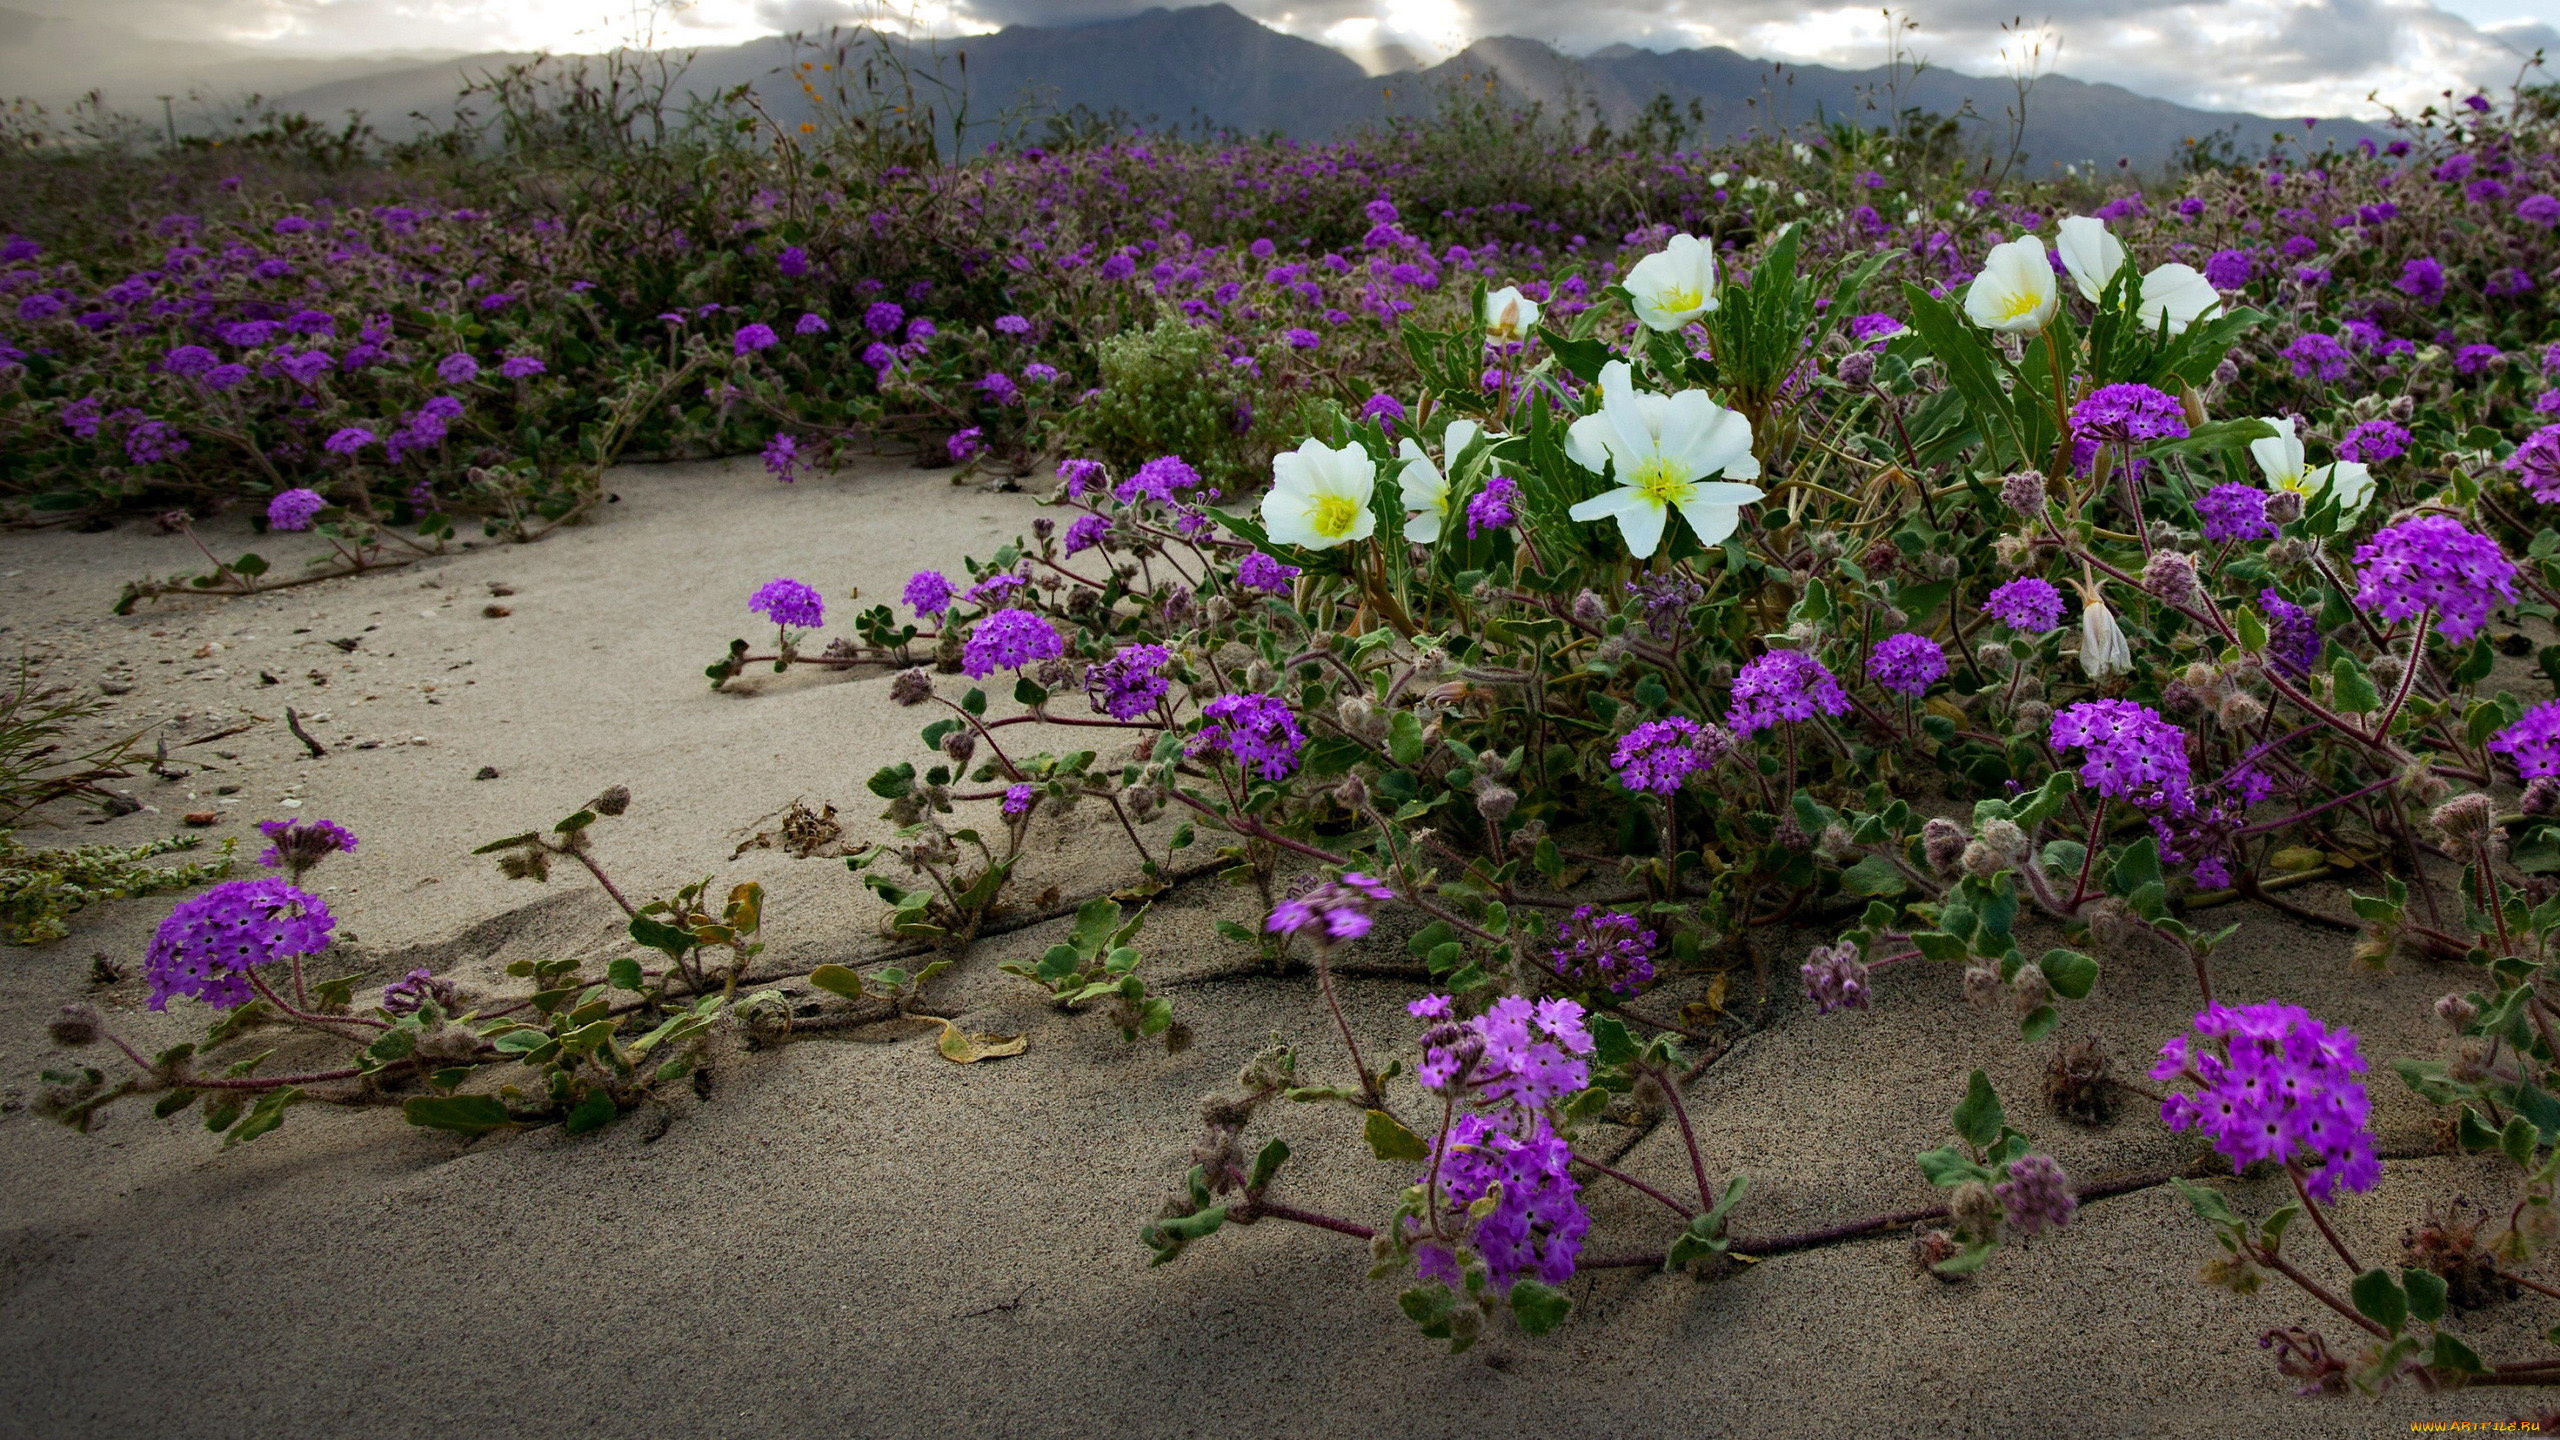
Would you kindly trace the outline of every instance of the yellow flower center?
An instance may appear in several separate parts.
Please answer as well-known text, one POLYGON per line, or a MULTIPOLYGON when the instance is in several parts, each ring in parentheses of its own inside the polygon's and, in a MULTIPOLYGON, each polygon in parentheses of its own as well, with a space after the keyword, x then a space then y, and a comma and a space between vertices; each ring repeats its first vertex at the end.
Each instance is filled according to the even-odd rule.
POLYGON ((1334 494, 1327 494, 1317 497, 1311 512, 1310 523, 1316 532, 1329 538, 1338 539, 1348 535, 1357 520, 1358 506, 1350 497, 1334 494))
POLYGON ((1657 507, 1665 507, 1686 501, 1695 492, 1695 485, 1669 460, 1657 457, 1641 462, 1626 482, 1641 493, 1647 502, 1657 507))
POLYGON ((2033 314, 2039 307, 2039 297, 2027 290, 2023 289, 2011 292, 2004 304, 1996 313, 2000 321, 2014 320, 2033 314))
POLYGON ((1659 292, 1655 301, 1661 309, 1671 312, 1682 312, 1700 308, 1703 301, 1703 291, 1691 288, 1670 288, 1659 292))

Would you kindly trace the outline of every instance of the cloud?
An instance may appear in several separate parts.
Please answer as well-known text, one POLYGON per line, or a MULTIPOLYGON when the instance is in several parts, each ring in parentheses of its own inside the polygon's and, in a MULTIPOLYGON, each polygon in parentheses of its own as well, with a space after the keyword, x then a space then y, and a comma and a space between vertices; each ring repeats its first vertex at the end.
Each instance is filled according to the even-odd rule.
MULTIPOLYGON (((2441 89, 2508 85, 2537 45, 2560 51, 2560 31, 2547 23, 2518 21, 2483 27, 2424 0, 2049 0, 2048 68, 2199 106, 2277 114, 2374 115, 2367 95, 2406 108, 2439 98, 2441 89)), ((647 0, 0 0, 0 5, 60 19, 70 26, 150 37, 157 46, 197 43, 282 54, 604 48, 650 29, 661 44, 716 45, 782 30, 889 21, 899 29, 956 35, 1014 24, 1073 24, 1130 15, 1151 7, 1148 0, 688 0, 651 6, 647 0)), ((1229 0, 1239 10, 1284 32, 1338 46, 1373 65, 1441 59, 1476 36, 1516 35, 1579 53, 1622 42, 1658 50, 1720 44, 1754 56, 1863 69, 1886 60, 1888 34, 1879 11, 1848 0, 1813 9, 1796 0, 1318 0, 1229 0)), ((1899 42, 1934 65, 1977 74, 2001 74, 2017 46, 2001 24, 2020 12, 2019 0, 1908 0, 1915 26, 1899 42)))

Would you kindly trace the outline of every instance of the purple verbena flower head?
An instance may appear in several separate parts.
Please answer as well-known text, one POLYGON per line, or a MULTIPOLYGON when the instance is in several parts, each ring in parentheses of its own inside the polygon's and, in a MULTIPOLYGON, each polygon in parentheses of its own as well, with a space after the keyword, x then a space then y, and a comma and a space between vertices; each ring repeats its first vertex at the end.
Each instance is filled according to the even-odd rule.
POLYGON ((2360 423, 2351 429, 2339 445, 2338 454, 2345 461, 2370 464, 2391 460, 2405 453, 2412 438, 2409 430, 2393 421, 2379 418, 2360 423))
POLYGON ((1831 672, 1811 655, 1791 650, 1772 650, 1745 664, 1735 678, 1726 721, 1737 738, 1745 738, 1782 722, 1800 722, 1812 719, 1817 712, 1836 716, 1847 713, 1851 703, 1831 672))
POLYGON ((527 354, 505 356, 499 367, 499 374, 506 379, 522 379, 542 375, 548 370, 545 362, 539 357, 527 354))
POLYGON ((1266 930, 1279 935, 1312 934, 1321 945, 1337 944, 1367 936, 1372 927, 1371 913, 1376 905, 1395 898, 1395 892, 1382 882, 1359 872, 1345 872, 1339 879, 1320 882, 1299 895, 1280 901, 1267 917, 1266 930))
POLYGON ((470 355, 457 352, 446 356, 437 364, 436 373, 444 383, 455 385, 470 383, 478 377, 480 369, 478 362, 470 355))
POLYGON ((2287 600, 2273 588, 2264 588, 2259 598, 2259 607, 2267 616, 2269 632, 2268 652, 2279 668, 2297 679, 2307 677, 2320 656, 2324 641, 2316 619, 2303 607, 2287 600))
POLYGON ((2497 603, 2515 603, 2514 567, 2491 538, 2472 532, 2447 515, 2423 514, 2385 529, 2353 554, 2360 580, 2354 598, 2356 605, 2391 621, 2408 621, 2432 610, 2447 642, 2463 643, 2480 630, 2497 603))
POLYGON ((777 344, 779 338, 774 330, 767 324, 753 323, 740 328, 733 337, 733 355, 743 357, 768 349, 777 344))
POLYGON ((1277 593, 1287 591, 1300 572, 1300 568, 1284 564, 1268 554, 1257 551, 1247 554, 1237 565, 1236 582, 1240 588, 1277 593))
POLYGON ((2394 287, 2423 306, 2434 306, 2443 299, 2446 291, 2446 279, 2443 265, 2433 255, 2406 260, 2394 287))
POLYGON ((2054 714, 2049 740, 2055 751, 2082 749, 2081 781, 2104 797, 2126 801, 2144 808, 2182 811, 2187 807, 2191 773, 2184 732, 2146 705, 2125 698, 2080 701, 2054 714))
POLYGON ((971 426, 958 431, 947 439, 945 447, 950 459, 956 463, 964 463, 985 450, 982 427, 971 426))
POLYGON ((1123 504, 1134 504, 1142 497, 1164 504, 1172 504, 1179 493, 1195 488, 1202 482, 1198 472, 1179 456, 1163 455, 1146 462, 1114 489, 1114 496, 1123 504))
POLYGON ((1306 737, 1292 709, 1275 696, 1247 693, 1218 696, 1203 707, 1204 723, 1191 743, 1190 753, 1195 756, 1225 752, 1243 768, 1271 781, 1283 780, 1296 770, 1306 737))
POLYGON ((1018 820, 1028 815, 1035 805, 1038 791, 1030 783, 1018 783, 1007 788, 1000 802, 1000 811, 1007 820, 1018 820))
POLYGON ((1704 725, 1677 715, 1640 724, 1619 740, 1609 761, 1620 783, 1629 790, 1667 797, 1678 791, 1690 774, 1707 771, 1730 750, 1735 738, 1720 726, 1704 725))
POLYGON ((150 1009, 163 1011, 172 996, 187 995, 220 1009, 233 1009, 254 998, 248 975, 256 967, 295 956, 316 954, 325 948, 336 922, 320 899, 280 878, 224 882, 178 905, 158 929, 146 960, 150 1009))
POLYGON ((2185 437, 2190 433, 2187 418, 2179 399, 2153 387, 2135 383, 2121 383, 2098 388, 2076 405, 2071 414, 2074 431, 2107 442, 2134 444, 2156 439, 2185 437))
POLYGON ((378 443, 378 438, 370 429, 351 426, 339 429, 323 442, 323 449, 328 453, 351 457, 378 443))
POLYGON ((1631 914, 1582 905, 1558 928, 1557 943, 1548 949, 1548 961, 1560 981, 1586 991, 1604 990, 1621 996, 1639 993, 1655 976, 1654 956, 1660 944, 1657 934, 1631 914))
POLYGON ((2560 423, 2539 428, 2501 463, 2538 502, 2547 503, 2560 502, 2560 423))
POLYGON ((270 528, 279 531, 301 531, 309 528, 314 518, 329 504, 318 492, 305 488, 295 488, 279 493, 271 499, 267 512, 270 528))
POLYGON ((2527 780, 2548 776, 2560 776, 2560 699, 2541 702, 2525 710, 2517 722, 2497 732, 2486 744, 2489 750, 2508 756, 2520 776, 2527 780))
POLYGON ((1020 337, 1028 334, 1032 328, 1030 322, 1024 316, 1009 314, 997 318, 993 323, 996 331, 1009 336, 1020 337))
POLYGON ((2325 383, 2334 383, 2346 379, 2352 367, 2351 356, 2335 337, 2320 332, 2306 332, 2284 347, 2280 356, 2289 362, 2297 379, 2318 379, 2325 383))
POLYGON ((257 828, 271 842, 259 857, 258 863, 270 869, 290 869, 290 878, 298 882, 304 872, 334 853, 352 853, 358 846, 357 836, 343 827, 326 820, 296 819, 259 821, 257 828))
POLYGON ((784 483, 794 483, 799 476, 802 463, 799 444, 789 433, 778 431, 770 438, 760 455, 764 466, 775 479, 784 483))
POLYGON ((1867 668, 1868 677, 1881 688, 1916 698, 1948 673, 1948 665, 1940 642, 1915 632, 1903 632, 1879 641, 1870 653, 1867 668))
POLYGON ((1172 658, 1167 646, 1140 642, 1122 647, 1111 659, 1086 671, 1086 689, 1092 709, 1122 721, 1131 721, 1156 709, 1170 688, 1170 680, 1164 673, 1172 658))
POLYGON ((902 599, 919 616, 936 616, 947 612, 954 597, 954 587, 947 577, 936 571, 916 571, 905 584, 902 599))
POLYGON ((984 679, 999 668, 1016 670, 1042 660, 1059 658, 1064 652, 1064 640, 1051 622, 1035 612, 1020 608, 1001 609, 976 621, 963 648, 963 671, 970 679, 984 679))
POLYGON ((2219 291, 2235 291, 2244 288, 2250 281, 2254 272, 2254 260, 2248 252, 2235 249, 2222 249, 2209 256, 2201 271, 2209 284, 2219 291))
POLYGON ((776 577, 757 589, 747 604, 752 612, 765 615, 775 624, 786 629, 816 629, 824 625, 824 600, 815 588, 790 577, 776 577))
POLYGON ((2278 527, 2267 518, 2268 491, 2242 483, 2224 483, 2213 487, 2193 503, 2196 512, 2203 522, 2202 533, 2206 539, 2219 542, 2241 542, 2270 537, 2278 533, 2278 527))
POLYGON ((2075 1215, 2078 1201, 2058 1163, 2045 1154, 2025 1154, 2008 1166, 2009 1179, 1992 1187, 2008 1223, 2022 1235, 2031 1238, 2048 1228, 2060 1228, 2075 1215))
POLYGON ((1813 947, 1800 972, 1819 1015, 1845 1009, 1867 1010, 1872 1002, 1869 969, 1863 962, 1861 948, 1856 942, 1844 940, 1834 945, 1813 947))
POLYGON ((2189 1081, 2195 1091, 2171 1095, 2162 1105, 2162 1119, 2174 1130, 2201 1128, 2236 1169, 2266 1160, 2309 1170, 2303 1186, 2316 1200, 2329 1200, 2340 1187, 2361 1192, 2378 1182, 2381 1171, 2369 1127, 2369 1100, 2359 1076, 2366 1070, 2354 1032, 2326 1027, 2300 1007, 2271 1001, 2240 1007, 2213 1004, 2195 1016, 2191 1032, 2169 1041, 2150 1074, 2162 1082, 2189 1081))
POLYGON ((1517 521, 1513 502, 1518 498, 1518 484, 1509 476, 1495 475, 1474 495, 1470 497, 1465 507, 1467 535, 1472 541, 1485 531, 1507 528, 1517 521))
POLYGON ((1993 590, 1982 607, 1983 612, 2012 629, 2025 634, 2038 635, 2047 633, 2061 626, 2065 611, 2064 599, 2058 589, 2049 582, 2037 577, 2021 577, 2005 583, 1993 590))
POLYGON ((905 322, 905 311, 896 302, 884 301, 873 302, 864 312, 864 327, 873 335, 884 339, 897 333, 905 322))
POLYGON ((1372 395, 1362 406, 1360 414, 1364 421, 1377 421, 1389 429, 1396 425, 1405 423, 1408 417, 1404 406, 1391 395, 1380 392, 1372 395))

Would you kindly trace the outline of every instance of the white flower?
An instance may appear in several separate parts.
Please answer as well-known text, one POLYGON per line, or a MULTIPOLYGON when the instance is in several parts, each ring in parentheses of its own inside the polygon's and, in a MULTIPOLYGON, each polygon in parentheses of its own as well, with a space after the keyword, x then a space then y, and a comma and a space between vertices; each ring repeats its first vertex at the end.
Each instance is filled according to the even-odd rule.
POLYGON ((1801 142, 1792 142, 1790 146, 1791 153, 1799 163, 1809 163, 1813 157, 1813 153, 1809 147, 1801 142))
POLYGON ((1723 188, 1727 186, 1729 179, 1728 172, 1720 170, 1713 173, 1706 179, 1711 188, 1723 188))
POLYGON ((1704 314, 1718 309, 1716 269, 1712 249, 1696 237, 1684 233, 1672 236, 1664 250, 1647 255, 1628 270, 1622 282, 1638 318, 1652 331, 1677 331, 1704 314))
POLYGON ((2173 263, 2156 267, 2142 278, 2138 312, 2145 327, 2156 328, 2165 323, 2170 334, 2181 333, 2197 320, 2221 307, 2222 297, 2200 273, 2188 265, 2173 263))
POLYGON ((1370 506, 1375 484, 1374 466, 1368 454, 1356 445, 1335 450, 1310 437, 1296 451, 1277 454, 1273 460, 1274 483, 1263 499, 1260 512, 1267 535, 1274 542, 1323 549, 1371 537, 1376 523, 1370 506))
POLYGON ((1484 301, 1483 318, 1488 339, 1503 342, 1524 340, 1537 327, 1541 308, 1521 293, 1516 287, 1505 287, 1487 294, 1484 301))
MULTIPOLYGON (((1437 542, 1448 517, 1450 484, 1445 473, 1410 436, 1400 442, 1398 482, 1402 505, 1409 514, 1403 529, 1404 539, 1421 545, 1437 542)), ((1464 454, 1483 433, 1471 419, 1459 418, 1450 423, 1443 437, 1443 452, 1450 468, 1455 469, 1464 454)))
POLYGON ((2060 220, 2054 249, 2085 299, 2097 301, 2108 284, 2126 262, 2126 250, 2109 231, 2104 220, 2086 216, 2071 216, 2060 220))
POLYGON ((2250 442, 2251 454, 2270 486, 2300 495, 2308 505, 2334 489, 2342 521, 2351 520, 2370 500, 2375 484, 2366 465, 2344 461, 2321 467, 2308 467, 2304 446, 2296 435, 2293 417, 2260 417, 2279 433, 2250 442))
POLYGON ((1602 409, 1575 421, 1567 435, 1566 456, 1596 474, 1614 465, 1617 488, 1572 506, 1570 517, 1587 523, 1614 517, 1632 556, 1650 558, 1660 542, 1670 508, 1678 507, 1704 547, 1719 545, 1738 525, 1740 507, 1765 498, 1758 486, 1731 482, 1760 476, 1748 419, 1715 403, 1704 391, 1692 389, 1668 396, 1635 391, 1627 362, 1612 361, 1601 371, 1602 409))
POLYGON ((2058 305, 2058 289, 2041 239, 2031 234, 1993 247, 1986 256, 1982 270, 1969 285, 1965 300, 1966 313, 1978 326, 2006 333, 2032 333, 2041 331, 2051 320, 2058 305))
POLYGON ((2093 681, 2102 680, 2111 675, 2131 673, 2132 659, 2127 638, 2098 592, 2084 588, 2080 662, 2085 674, 2093 681))

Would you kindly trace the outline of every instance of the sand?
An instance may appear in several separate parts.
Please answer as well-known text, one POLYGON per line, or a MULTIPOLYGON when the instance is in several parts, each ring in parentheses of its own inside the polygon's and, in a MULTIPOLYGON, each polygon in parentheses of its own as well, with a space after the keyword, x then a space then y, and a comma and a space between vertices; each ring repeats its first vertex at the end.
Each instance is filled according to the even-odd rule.
MULTIPOLYGON (((13 1436, 658 1435, 1533 1435, 2344 1435, 2531 1412, 2533 1391, 2297 1399, 2256 1342, 2272 1326, 2347 1330, 2281 1283, 2241 1299, 2196 1282, 2212 1239, 2165 1187, 2090 1204, 2072 1225, 1951 1286, 1913 1270, 1902 1232, 1770 1259, 1718 1284, 1619 1270, 1577 1278, 1573 1319, 1541 1340, 1508 1328, 1454 1358, 1412 1332, 1355 1241, 1278 1222, 1228 1229, 1159 1270, 1135 1237, 1187 1164, 1196 1104, 1274 1035, 1298 1042, 1307 1072, 1346 1071, 1309 979, 1253 974, 1214 921, 1251 914, 1240 893, 1198 880, 1159 901, 1141 948, 1197 1039, 1183 1054, 1124 1044, 1099 1016, 1060 1014, 999 963, 1036 957, 1065 927, 1037 923, 981 941, 932 998, 972 1028, 1025 1034, 1024 1055, 961 1068, 934 1057, 928 1027, 715 1051, 708 1096, 582 1139, 547 1130, 464 1142, 377 1111, 296 1110, 281 1132, 227 1152, 196 1123, 121 1108, 85 1137, 13 1108, 0 1124, 0 1434, 13 1436)), ((745 626, 745 594, 777 572, 883 599, 918 565, 949 569, 1027 529, 1036 505, 888 464, 776 487, 750 464, 632 467, 596 524, 245 601, 174 600, 119 620, 107 611, 126 578, 187 567, 187 543, 136 522, 102 534, 0 535, 0 649, 27 651, 57 684, 129 683, 111 718, 185 738, 262 716, 245 734, 176 752, 189 778, 127 783, 144 812, 27 836, 35 844, 158 836, 205 808, 254 855, 253 820, 296 812, 349 824, 363 848, 315 874, 375 984, 421 962, 493 990, 510 959, 621 953, 615 913, 579 876, 510 883, 470 848, 561 816, 608 783, 632 788, 631 813, 597 831, 617 882, 653 894, 704 876, 769 885, 767 970, 878 954, 880 906, 836 860, 732 849, 792 798, 834 803, 854 836, 886 833, 862 779, 920 749, 881 677, 797 673, 714 695, 700 673, 745 626), (279 722, 291 702, 333 753, 310 760, 279 722)), ((2051 1048, 1964 1004, 1954 972, 1899 968, 1882 976, 1873 1013, 1817 1017, 1786 982, 1763 1008, 1738 976, 1732 1046, 1691 1092, 1707 1168, 1753 1178, 1737 1231, 1769 1236, 1934 1201, 1910 1156, 1942 1142, 1966 1072, 1986 1066, 2016 1122, 2083 1182, 2186 1161, 2197 1152, 2130 1099, 2104 1128, 2074 1126, 2035 1098, 2051 1048)), ((2249 907, 2217 970, 2226 996, 2285 995, 2361 1032, 2371 1056, 2440 1053, 2426 1003, 2462 977, 2408 961, 2381 975, 2351 966, 2347 939, 2249 907)), ((40 1026, 63 1001, 87 997, 142 1042, 175 1040, 196 1017, 144 1012, 139 980, 92 989, 93 953, 134 968, 168 897, 95 909, 59 944, 0 954, 0 1089, 26 1094, 54 1056, 40 1026)), ((1339 1111, 1286 1106, 1259 1124, 1297 1149, 1275 1195, 1377 1224, 1409 1175, 1370 1159, 1339 1111)), ((2183 962, 2117 955, 2061 1036, 2097 1035, 2133 1070, 2194 1008, 2183 962)), ((2338 1217, 2367 1263, 2387 1258, 2426 1203, 2460 1191, 2503 1204, 2506 1179, 2479 1160, 2405 1159, 2338 1217)), ((1124 877, 1116 833, 1069 816, 1036 823, 1022 894, 1076 896, 1124 877)), ((1409 984, 1360 978, 1344 988, 1364 1048, 1410 1055, 1409 984)), ((1601 1188, 1591 1254, 1659 1248, 1667 1229, 1620 1187, 1601 1188)), ((2463 1322, 2482 1351, 2519 1357, 2560 1308, 2529 1296, 2463 1322)), ((2432 1115, 2388 1075, 2372 1087, 2386 1148, 2425 1149, 2432 1115)), ((1685 1181, 1687 1158, 1667 1125, 1622 1163, 1665 1187, 1685 1181)), ((208 543, 297 559, 296 545, 216 520, 208 543)), ((1762 959, 1788 977, 1808 936, 1769 936, 1762 959)), ((2272 1182, 2231 1187, 2258 1214, 2280 1203, 2272 1182)), ((2342 895, 2311 886, 2302 903, 2340 914, 2342 895)))

